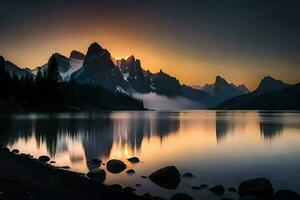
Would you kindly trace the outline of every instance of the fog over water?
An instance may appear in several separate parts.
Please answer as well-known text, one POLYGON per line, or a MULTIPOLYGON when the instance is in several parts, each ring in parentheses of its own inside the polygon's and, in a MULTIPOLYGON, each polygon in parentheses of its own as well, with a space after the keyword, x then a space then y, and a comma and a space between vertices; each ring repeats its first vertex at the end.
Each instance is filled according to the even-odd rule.
POLYGON ((137 93, 132 95, 135 97, 143 100, 145 108, 157 110, 174 111, 182 110, 187 109, 194 109, 205 108, 205 106, 195 101, 182 97, 174 96, 176 97, 168 97, 163 95, 159 95, 156 93, 150 92, 152 93, 144 94, 139 94, 137 93))

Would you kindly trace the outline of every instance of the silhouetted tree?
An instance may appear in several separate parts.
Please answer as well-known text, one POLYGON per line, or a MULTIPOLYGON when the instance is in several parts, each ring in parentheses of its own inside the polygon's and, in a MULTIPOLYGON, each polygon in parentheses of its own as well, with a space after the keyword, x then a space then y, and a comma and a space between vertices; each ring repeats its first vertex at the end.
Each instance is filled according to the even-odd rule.
POLYGON ((41 68, 38 68, 38 71, 36 77, 36 82, 37 84, 41 83, 42 79, 43 81, 43 76, 41 70, 41 68))
POLYGON ((55 82, 61 81, 61 77, 59 73, 58 64, 53 54, 50 59, 49 59, 47 71, 47 80, 55 82))
POLYGON ((4 78, 6 74, 5 67, 5 61, 3 57, 1 55, 0 57, 0 78, 4 78))
POLYGON ((10 81, 8 73, 6 72, 5 65, 5 61, 3 57, 1 55, 0 58, 0 96, 3 100, 3 98, 7 98, 8 92, 9 94, 10 86, 10 81))

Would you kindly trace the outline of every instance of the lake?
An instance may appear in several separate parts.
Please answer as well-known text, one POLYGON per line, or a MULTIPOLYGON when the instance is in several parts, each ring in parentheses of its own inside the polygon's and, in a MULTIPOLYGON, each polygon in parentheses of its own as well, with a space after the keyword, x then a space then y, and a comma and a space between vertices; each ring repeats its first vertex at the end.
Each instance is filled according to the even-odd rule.
MULTIPOLYGON (((271 180, 275 189, 292 189, 300 193, 300 112, 268 111, 191 111, 169 112, 141 111, 115 112, 92 113, 22 114, 0 115, 0 143, 7 145, 12 149, 16 148, 25 153, 29 153, 36 157, 43 155, 48 155, 56 162, 56 166, 70 166, 72 170, 85 173, 94 168, 88 161, 94 158, 98 158, 105 162, 111 159, 121 159, 128 165, 128 169, 134 169, 137 174, 127 175, 125 170, 119 174, 112 174, 108 172, 105 183, 111 184, 115 183, 136 188, 138 194, 150 193, 158 196, 167 197, 179 191, 187 192, 196 198, 215 199, 221 198, 206 189, 194 190, 190 187, 202 184, 212 185, 223 184, 225 188, 233 186, 237 188, 241 181, 252 178, 265 177, 271 180), (156 170, 169 165, 175 165, 181 173, 190 172, 194 174, 195 178, 182 178, 179 186, 174 190, 163 189, 150 181, 140 177, 149 175, 156 170), (137 164, 130 164, 126 159, 136 155, 142 161, 137 164), (142 186, 136 187, 136 183, 142 186)), ((226 191, 225 196, 234 197, 237 195, 226 191)), ((100 167, 106 170, 105 166, 100 167)))

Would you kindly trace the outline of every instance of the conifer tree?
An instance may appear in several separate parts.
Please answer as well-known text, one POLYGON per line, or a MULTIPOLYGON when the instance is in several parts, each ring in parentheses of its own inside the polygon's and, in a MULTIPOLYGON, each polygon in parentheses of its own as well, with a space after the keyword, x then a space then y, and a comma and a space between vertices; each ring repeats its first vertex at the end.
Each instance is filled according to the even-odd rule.
POLYGON ((0 79, 3 80, 5 79, 6 74, 5 65, 5 61, 3 57, 1 55, 0 58, 0 79))
POLYGON ((38 68, 37 76, 36 77, 36 81, 38 85, 43 79, 43 76, 41 70, 41 68, 38 68))
POLYGON ((58 64, 53 54, 50 59, 49 59, 47 71, 47 79, 48 81, 59 82, 61 79, 58 68, 58 64))

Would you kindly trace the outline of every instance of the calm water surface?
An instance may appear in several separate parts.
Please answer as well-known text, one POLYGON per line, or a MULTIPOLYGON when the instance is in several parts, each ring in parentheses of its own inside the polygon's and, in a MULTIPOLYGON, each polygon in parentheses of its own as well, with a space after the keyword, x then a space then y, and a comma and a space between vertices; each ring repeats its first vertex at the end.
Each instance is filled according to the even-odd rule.
MULTIPOLYGON (((138 182, 142 186, 137 188, 137 193, 142 194, 148 192, 152 194, 167 197, 179 191, 187 192, 196 198, 219 199, 218 197, 207 190, 192 190, 190 186, 196 186, 205 183, 211 185, 222 184, 226 187, 234 186, 238 187, 239 183, 244 180, 261 176, 269 178, 276 189, 287 188, 300 192, 300 112, 231 111, 198 111, 164 112, 138 111, 136 112, 83 113, 37 114, 18 114, 0 117, 0 142, 12 148, 16 148, 25 153, 29 153, 37 157, 41 155, 48 155, 55 161, 57 166, 69 165, 74 171, 86 172, 95 167, 86 162, 94 158, 99 158, 105 162, 110 159, 120 159, 137 172, 133 175, 127 175, 125 171, 116 175, 107 172, 106 184, 116 183, 126 186, 135 186, 138 182), (156 170, 167 165, 175 165, 181 173, 188 172, 195 174, 196 178, 182 178, 181 182, 177 189, 171 190, 164 189, 157 186, 148 179, 141 178, 142 174, 147 176, 156 170), (125 161, 132 156, 140 157, 141 163, 133 165, 125 161)), ((227 192, 224 196, 234 197, 234 194, 227 192)))

